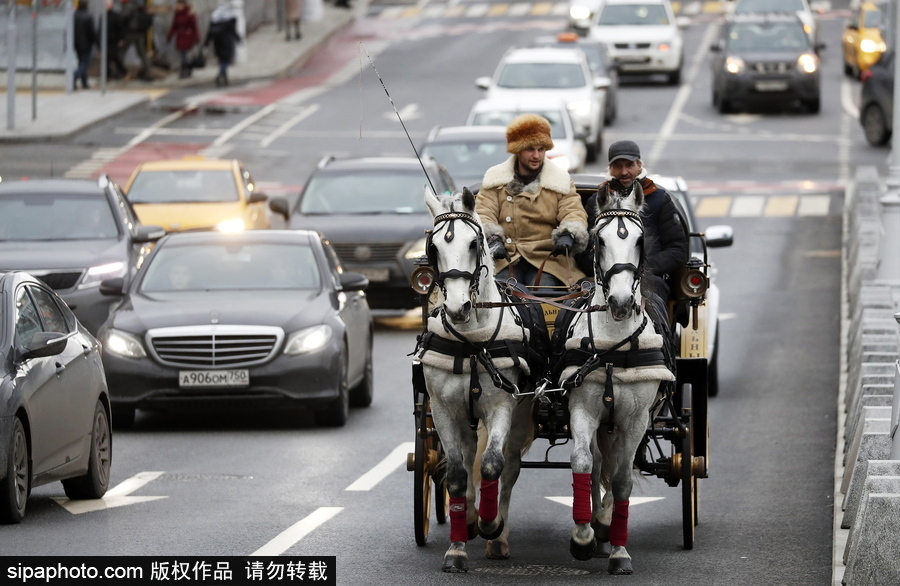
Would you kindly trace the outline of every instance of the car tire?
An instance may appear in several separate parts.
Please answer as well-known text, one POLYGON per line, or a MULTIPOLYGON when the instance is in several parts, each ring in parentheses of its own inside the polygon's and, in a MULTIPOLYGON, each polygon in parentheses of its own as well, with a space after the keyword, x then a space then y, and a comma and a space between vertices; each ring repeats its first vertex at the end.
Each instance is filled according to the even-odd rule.
POLYGON ((709 361, 707 373, 707 382, 708 396, 713 397, 718 395, 719 389, 718 367, 719 347, 719 329, 717 324, 715 333, 714 334, 713 351, 709 361))
POLYGON ((721 96, 718 92, 715 92, 713 96, 713 104, 719 113, 723 114, 732 113, 732 106, 730 101, 721 96))
POLYGON ((852 77, 856 77, 854 69, 850 64, 845 62, 843 68, 844 74, 847 76, 852 77))
POLYGON ((349 416, 349 392, 347 380, 347 358, 345 349, 340 358, 339 365, 338 396, 324 407, 315 412, 315 420, 319 426, 328 427, 340 427, 344 426, 349 416))
POLYGON ((350 391, 350 406, 355 407, 368 407, 372 404, 374 390, 373 379, 373 361, 371 337, 370 340, 363 378, 359 384, 350 391))
POLYGON ((12 432, 9 438, 7 465, 4 478, 0 485, 0 523, 7 524, 20 523, 24 517, 27 500, 30 490, 30 458, 28 442, 24 426, 17 415, 13 419, 12 432))
POLYGON ((114 406, 112 409, 112 423, 115 429, 128 429, 132 428, 135 422, 136 410, 130 407, 124 407, 114 406))
POLYGON ((819 97, 809 100, 803 100, 803 106, 812 114, 819 114, 821 107, 821 101, 819 97))
POLYGON ((109 485, 112 451, 112 434, 109 417, 105 407, 98 399, 92 421, 92 427, 87 474, 81 476, 62 480, 63 487, 67 496, 71 499, 98 499, 104 496, 109 485))
POLYGON ((884 112, 878 104, 870 104, 863 110, 861 120, 867 142, 873 146, 883 146, 887 144, 891 137, 891 129, 887 125, 886 117, 884 112))
POLYGON ((667 76, 667 81, 669 85, 679 85, 681 80, 681 73, 682 71, 680 66, 676 71, 670 72, 667 76))

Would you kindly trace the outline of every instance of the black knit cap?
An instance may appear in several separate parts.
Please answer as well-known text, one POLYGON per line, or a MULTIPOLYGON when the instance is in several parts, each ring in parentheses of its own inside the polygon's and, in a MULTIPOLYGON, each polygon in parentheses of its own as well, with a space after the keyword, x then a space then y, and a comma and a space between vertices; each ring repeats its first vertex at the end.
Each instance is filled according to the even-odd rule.
POLYGON ((627 140, 620 141, 616 141, 609 146, 608 153, 608 159, 610 164, 616 160, 623 158, 632 161, 639 160, 641 156, 639 147, 635 142, 627 140))

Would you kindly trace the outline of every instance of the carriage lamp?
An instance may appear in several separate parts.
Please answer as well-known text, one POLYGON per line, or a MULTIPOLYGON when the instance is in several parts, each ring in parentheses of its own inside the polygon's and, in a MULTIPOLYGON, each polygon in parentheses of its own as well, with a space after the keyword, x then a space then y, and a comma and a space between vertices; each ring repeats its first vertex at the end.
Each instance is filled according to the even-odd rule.
POLYGON ((708 287, 708 281, 706 276, 701 269, 694 268, 686 270, 681 279, 681 288, 684 295, 690 298, 698 298, 704 295, 708 287))
POLYGON ((410 277, 410 284, 413 290, 420 294, 424 295, 429 292, 434 281, 434 271, 432 267, 428 266, 420 266, 413 271, 410 277))

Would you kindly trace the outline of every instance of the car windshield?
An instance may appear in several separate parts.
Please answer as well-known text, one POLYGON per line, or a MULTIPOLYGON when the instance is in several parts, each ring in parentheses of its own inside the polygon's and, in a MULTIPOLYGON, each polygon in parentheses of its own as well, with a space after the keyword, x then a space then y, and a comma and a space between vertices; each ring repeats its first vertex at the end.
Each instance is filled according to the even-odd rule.
POLYGON ((471 125, 490 125, 507 126, 513 119, 522 114, 531 113, 539 115, 547 119, 551 126, 551 134, 552 138, 564 140, 568 138, 566 132, 566 127, 563 120, 563 116, 568 115, 561 110, 552 110, 529 109, 525 110, 490 110, 477 113, 473 116, 471 125))
POLYGON ((234 173, 228 169, 219 170, 177 170, 143 171, 138 173, 128 191, 128 199, 134 204, 184 203, 234 202, 240 200, 234 173))
POLYGON ((165 246, 158 251, 146 268, 140 287, 140 292, 149 293, 180 291, 221 291, 255 289, 318 289, 320 285, 320 274, 313 250, 308 246, 293 244, 253 243, 244 244, 225 242, 183 246, 165 246))
POLYGON ((740 0, 735 5, 734 12, 739 13, 778 12, 789 12, 806 11, 802 0, 740 0))
POLYGON ((807 48, 809 43, 807 35, 799 24, 793 23, 743 23, 732 26, 728 36, 728 46, 731 51, 742 52, 759 52, 785 50, 802 50, 807 48))
POLYGON ((880 26, 882 20, 880 11, 879 10, 865 12, 863 28, 876 28, 880 26))
MULTIPOLYGON (((421 170, 411 172, 397 169, 385 169, 369 171, 327 172, 315 174, 303 192, 297 212, 303 214, 351 214, 388 213, 405 214, 426 212, 423 193, 428 181, 421 170)), ((440 193, 446 189, 442 182, 432 178, 433 187, 440 193)))
POLYGON ((511 63, 504 66, 497 81, 498 87, 510 89, 567 89, 584 87, 586 83, 582 66, 576 63, 511 63))
POLYGON ((670 25, 669 18, 664 6, 660 4, 612 4, 604 6, 600 14, 597 23, 601 25, 670 25))
POLYGON ((109 202, 101 192, 96 195, 88 194, 52 194, 36 193, 4 194, 0 199, 0 240, 13 241, 92 240, 101 239, 118 239, 120 235, 118 225, 109 202))
POLYGON ((476 140, 468 141, 429 143, 423 147, 422 154, 427 154, 446 167, 449 172, 458 183, 467 178, 481 178, 487 169, 506 160, 509 156, 505 138, 503 140, 491 141, 480 141, 476 140))

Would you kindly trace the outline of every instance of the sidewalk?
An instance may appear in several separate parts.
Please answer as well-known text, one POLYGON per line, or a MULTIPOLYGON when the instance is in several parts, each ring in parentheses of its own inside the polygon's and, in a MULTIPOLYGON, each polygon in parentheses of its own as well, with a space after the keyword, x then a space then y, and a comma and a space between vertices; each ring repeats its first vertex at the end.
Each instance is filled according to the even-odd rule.
MULTIPOLYGON (((105 92, 101 91, 99 79, 91 78, 92 88, 65 93, 65 74, 42 74, 38 76, 36 101, 30 73, 20 71, 17 77, 13 128, 9 129, 7 79, 5 72, 0 75, 0 143, 49 141, 68 137, 92 125, 160 97, 174 89, 196 86, 213 86, 219 67, 212 56, 204 68, 195 70, 191 78, 179 79, 177 69, 159 81, 109 81, 105 92)), ((334 34, 354 21, 366 8, 367 2, 356 2, 350 10, 338 8, 329 3, 325 4, 321 21, 303 23, 301 40, 286 41, 283 32, 279 32, 275 24, 263 25, 248 35, 246 41, 247 60, 229 67, 230 88, 251 80, 276 78, 301 65, 334 34)))

